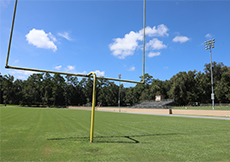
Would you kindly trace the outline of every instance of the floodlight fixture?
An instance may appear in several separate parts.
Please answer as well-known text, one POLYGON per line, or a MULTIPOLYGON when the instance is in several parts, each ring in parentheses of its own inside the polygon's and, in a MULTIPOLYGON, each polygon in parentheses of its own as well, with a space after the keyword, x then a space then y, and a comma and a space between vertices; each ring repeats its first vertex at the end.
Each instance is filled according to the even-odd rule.
POLYGON ((213 79, 212 64, 212 55, 211 48, 214 48, 215 39, 211 39, 213 40, 209 40, 204 42, 205 44, 206 50, 210 49, 210 60, 211 64, 210 68, 211 74, 211 88, 212 92, 211 96, 212 104, 212 109, 214 110, 215 109, 214 106, 214 96, 213 83, 213 79))

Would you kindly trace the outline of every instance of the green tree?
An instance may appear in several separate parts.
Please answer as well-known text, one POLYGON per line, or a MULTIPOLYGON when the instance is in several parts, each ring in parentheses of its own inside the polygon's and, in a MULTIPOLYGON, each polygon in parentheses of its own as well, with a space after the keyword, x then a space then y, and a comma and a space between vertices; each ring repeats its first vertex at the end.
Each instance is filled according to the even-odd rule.
POLYGON ((6 107, 6 104, 13 104, 14 101, 13 100, 14 93, 13 92, 13 84, 14 78, 13 76, 8 74, 9 75, 4 75, 2 79, 2 89, 3 95, 2 93, 3 97, 3 101, 6 107))
POLYGON ((226 69, 226 72, 222 74, 221 80, 217 82, 217 84, 214 90, 215 92, 216 97, 217 99, 220 103, 223 102, 229 103, 230 101, 230 67, 227 71, 226 69))
POLYGON ((66 101, 65 102, 72 105, 80 105, 84 104, 84 95, 82 95, 83 91, 82 87, 80 86, 80 82, 79 82, 77 77, 69 76, 67 74, 66 79, 66 87, 65 91, 66 93, 65 97, 66 101))
POLYGON ((84 77, 82 80, 84 84, 83 85, 83 92, 85 99, 86 97, 86 102, 88 103, 92 103, 92 99, 93 85, 93 80, 89 77, 88 79, 87 77, 87 81, 84 77))
POLYGON ((119 86, 118 86, 113 82, 109 82, 107 86, 104 86, 100 89, 99 94, 98 100, 102 105, 107 106, 117 106, 118 104, 118 98, 119 86))
POLYGON ((59 74, 54 74, 53 78, 52 79, 53 86, 52 91, 52 96, 53 106, 58 105, 63 105, 65 104, 64 89, 65 81, 63 77, 59 74))
POLYGON ((172 83, 171 89, 168 92, 169 97, 175 100, 175 104, 180 105, 186 105, 190 102, 194 102, 198 100, 198 96, 196 94, 198 90, 197 91, 196 71, 189 71, 188 73, 186 72, 180 72, 173 76, 170 80, 172 83))
POLYGON ((0 72, 0 104, 2 104, 3 99, 2 95, 3 97, 2 93, 3 94, 2 88, 3 86, 3 81, 4 79, 2 75, 1 74, 0 72))
POLYGON ((13 103, 18 105, 22 105, 23 101, 23 95, 24 81, 17 79, 13 84, 13 89, 14 87, 13 93, 14 91, 14 96, 13 103))
POLYGON ((43 79, 41 91, 42 91, 42 102, 44 105, 48 105, 48 106, 52 105, 53 98, 52 95, 52 90, 53 86, 52 77, 49 73, 45 73, 43 79))

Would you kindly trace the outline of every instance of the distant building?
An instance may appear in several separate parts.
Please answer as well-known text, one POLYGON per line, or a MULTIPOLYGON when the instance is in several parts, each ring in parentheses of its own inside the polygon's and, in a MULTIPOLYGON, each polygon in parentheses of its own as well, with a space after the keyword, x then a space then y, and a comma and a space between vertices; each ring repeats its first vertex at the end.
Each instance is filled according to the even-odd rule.
POLYGON ((155 97, 155 101, 162 101, 163 98, 164 100, 164 96, 162 95, 156 95, 155 97))

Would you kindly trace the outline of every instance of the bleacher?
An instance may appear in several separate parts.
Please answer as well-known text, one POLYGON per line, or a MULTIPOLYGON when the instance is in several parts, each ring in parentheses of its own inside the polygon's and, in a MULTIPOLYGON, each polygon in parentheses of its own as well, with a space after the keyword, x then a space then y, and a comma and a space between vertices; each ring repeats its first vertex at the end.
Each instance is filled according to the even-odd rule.
POLYGON ((166 99, 168 100, 154 101, 144 101, 133 106, 131 107, 134 108, 150 108, 163 109, 167 109, 172 107, 172 103, 174 102, 174 99, 166 99))

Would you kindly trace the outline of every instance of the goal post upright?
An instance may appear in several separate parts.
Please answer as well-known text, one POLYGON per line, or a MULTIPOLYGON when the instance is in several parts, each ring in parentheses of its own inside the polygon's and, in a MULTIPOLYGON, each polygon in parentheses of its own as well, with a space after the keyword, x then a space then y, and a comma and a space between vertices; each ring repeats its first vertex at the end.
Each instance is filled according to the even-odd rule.
POLYGON ((93 77, 93 85, 92 104, 91 120, 90 139, 90 143, 92 143, 93 142, 94 126, 95 111, 96 99, 96 78, 110 80, 124 82, 132 83, 143 84, 145 83, 145 76, 144 78, 145 72, 145 24, 146 18, 145 20, 146 14, 146 0, 143 0, 143 72, 142 81, 136 81, 121 79, 112 78, 102 77, 96 77, 96 73, 95 72, 91 72, 88 74, 82 74, 70 73, 53 71, 40 69, 29 68, 23 67, 9 66, 8 64, 11 45, 13 33, 14 24, 15 20, 16 13, 17 3, 18 0, 15 0, 15 4, 14 9, 12 23, 10 35, 8 48, 6 62, 5 68, 10 69, 22 70, 38 72, 50 73, 64 75, 69 75, 83 77, 93 77))
POLYGON ((15 0, 15 4, 14 9, 13 16, 11 29, 9 42, 7 54, 6 65, 5 67, 7 68, 9 59, 9 55, 10 51, 12 38, 14 25, 15 18, 17 5, 17 0, 15 0))
POLYGON ((143 0, 143 70, 142 83, 143 85, 145 83, 145 79, 144 81, 145 78, 144 79, 145 70, 145 23, 146 19, 145 21, 146 15, 146 0, 143 0))
POLYGON ((95 91, 96 87, 96 73, 94 72, 90 72, 87 76, 93 75, 93 89, 92 100, 92 104, 91 119, 91 123, 90 138, 90 143, 94 142, 93 141, 94 129, 94 125, 95 111, 96 96, 96 89, 95 91))

